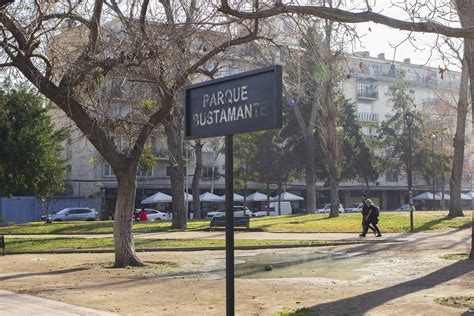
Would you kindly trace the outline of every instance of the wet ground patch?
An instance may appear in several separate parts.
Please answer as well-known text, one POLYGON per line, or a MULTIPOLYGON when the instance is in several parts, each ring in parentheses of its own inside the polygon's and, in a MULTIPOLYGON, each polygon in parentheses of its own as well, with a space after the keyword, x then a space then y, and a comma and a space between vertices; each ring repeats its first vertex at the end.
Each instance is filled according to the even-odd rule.
POLYGON ((365 268, 377 261, 371 257, 362 253, 349 253, 309 252, 294 252, 282 253, 280 252, 236 257, 235 274, 236 278, 249 279, 268 279, 291 278, 301 278, 316 277, 340 280, 357 280, 363 276, 365 268))

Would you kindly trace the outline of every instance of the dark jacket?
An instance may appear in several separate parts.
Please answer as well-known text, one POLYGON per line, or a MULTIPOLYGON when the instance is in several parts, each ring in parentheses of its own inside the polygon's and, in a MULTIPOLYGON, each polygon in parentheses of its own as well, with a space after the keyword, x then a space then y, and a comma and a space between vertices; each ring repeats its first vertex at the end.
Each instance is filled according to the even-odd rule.
POLYGON ((363 218, 363 222, 371 223, 373 224, 377 224, 378 222, 378 217, 375 211, 375 206, 371 200, 367 199, 363 204, 362 211, 363 218), (370 215, 368 219, 366 220, 365 221, 365 217, 369 215, 370 212, 370 215))

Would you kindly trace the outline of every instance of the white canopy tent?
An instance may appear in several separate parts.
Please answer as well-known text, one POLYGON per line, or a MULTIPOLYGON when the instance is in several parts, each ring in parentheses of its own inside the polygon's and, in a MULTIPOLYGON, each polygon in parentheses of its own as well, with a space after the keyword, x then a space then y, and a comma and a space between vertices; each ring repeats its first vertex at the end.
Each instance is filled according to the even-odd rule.
MULTIPOLYGON (((461 199, 464 200, 472 200, 472 196, 468 194, 465 194, 461 193, 461 199)), ((470 192, 468 193, 473 193, 471 192, 470 192)))
POLYGON ((256 202, 267 201, 268 197, 267 195, 257 192, 254 193, 246 197, 246 200, 250 202, 256 202))
MULTIPOLYGON (((146 204, 165 203, 171 203, 172 201, 172 196, 159 192, 155 194, 151 196, 150 196, 145 199, 141 201, 141 204, 146 204)), ((192 200, 192 195, 190 194, 188 194, 188 202, 191 202, 192 200)), ((185 196, 185 202, 186 200, 186 194, 185 196)))
MULTIPOLYGON (((234 202, 243 202, 244 200, 244 196, 237 194, 233 193, 235 194, 233 194, 234 202)), ((225 195, 222 195, 221 197, 225 202, 225 195)))
POLYGON ((192 195, 188 193, 184 193, 184 198, 186 203, 186 201, 188 202, 192 202, 193 200, 193 199, 192 195))
POLYGON ((168 203, 172 201, 172 196, 165 194, 161 192, 159 192, 155 194, 151 196, 150 196, 145 199, 141 201, 141 204, 145 204, 164 203, 168 203))
POLYGON ((223 197, 213 194, 209 192, 206 192, 200 195, 200 202, 224 202, 225 200, 223 197))
POLYGON ((470 191, 472 192, 464 193, 472 199, 474 199, 474 192, 470 191))
POLYGON ((274 201, 278 201, 280 195, 280 200, 283 201, 300 201, 304 200, 304 198, 294 194, 288 192, 284 192, 277 196, 273 197, 269 200, 274 201))
MULTIPOLYGON (((443 193, 439 192, 435 194, 435 200, 442 200, 442 194, 443 193)), ((444 195, 444 199, 446 200, 450 200, 450 195, 446 193, 444 195)))
POLYGON ((434 196, 431 192, 425 192, 421 194, 414 197, 413 196, 413 200, 433 200, 433 198, 435 195, 435 199, 436 199, 436 195, 435 194, 434 196))

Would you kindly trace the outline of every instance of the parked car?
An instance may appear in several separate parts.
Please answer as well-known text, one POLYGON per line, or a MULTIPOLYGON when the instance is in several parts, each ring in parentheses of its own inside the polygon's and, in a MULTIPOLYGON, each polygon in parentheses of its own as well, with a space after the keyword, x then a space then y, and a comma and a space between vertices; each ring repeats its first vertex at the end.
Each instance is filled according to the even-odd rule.
POLYGON ((349 206, 350 207, 344 208, 345 213, 346 212, 360 212, 362 211, 363 203, 354 203, 349 206))
POLYGON ((307 210, 305 208, 301 208, 297 207, 299 208, 295 208, 292 210, 292 214, 307 214, 307 210))
MULTIPOLYGON (((144 210, 146 211, 148 219, 148 221, 165 220, 167 219, 167 217, 166 213, 158 211, 154 209, 145 208, 144 210)), ((140 212, 143 209, 136 209, 136 213, 140 212)))
POLYGON ((98 212, 95 211, 95 209, 86 208, 82 208, 78 207, 79 208, 66 208, 50 216, 51 221, 95 221, 98 217, 98 212))
POLYGON ((397 208, 396 208, 391 211, 409 211, 410 209, 410 205, 408 204, 403 204, 397 208))
MULTIPOLYGON (((241 206, 234 206, 234 217, 238 217, 251 216, 252 214, 252 212, 247 207, 241 206)), ((208 212, 206 215, 207 218, 220 217, 224 217, 226 212, 225 209, 221 209, 223 210, 208 212)))
MULTIPOLYGON (((317 213, 330 213, 331 208, 331 204, 326 204, 321 208, 317 209, 317 213)), ((343 213, 345 212, 343 207, 342 204, 339 204, 339 213, 343 213)))
POLYGON ((292 210, 291 203, 287 201, 282 201, 281 203, 280 201, 281 210, 282 211, 278 212, 279 204, 278 202, 272 202, 271 201, 268 212, 267 210, 257 211, 252 213, 252 216, 256 217, 267 216, 268 213, 271 216, 290 214, 292 213, 292 210))

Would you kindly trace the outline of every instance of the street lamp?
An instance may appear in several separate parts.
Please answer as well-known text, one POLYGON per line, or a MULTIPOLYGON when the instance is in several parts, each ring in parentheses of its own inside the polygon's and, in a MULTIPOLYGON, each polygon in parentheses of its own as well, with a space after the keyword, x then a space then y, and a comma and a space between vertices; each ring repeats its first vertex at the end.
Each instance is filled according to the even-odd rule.
POLYGON ((412 183, 412 161, 411 138, 411 129, 413 121, 413 114, 410 112, 406 112, 404 116, 405 121, 407 126, 408 126, 408 161, 407 172, 408 188, 410 211, 410 232, 413 232, 413 216, 412 183))
POLYGON ((436 139, 436 135, 433 133, 431 134, 432 146, 432 190, 433 194, 432 203, 432 210, 434 210, 435 204, 435 166, 434 162, 435 158, 434 153, 434 140, 436 139))

